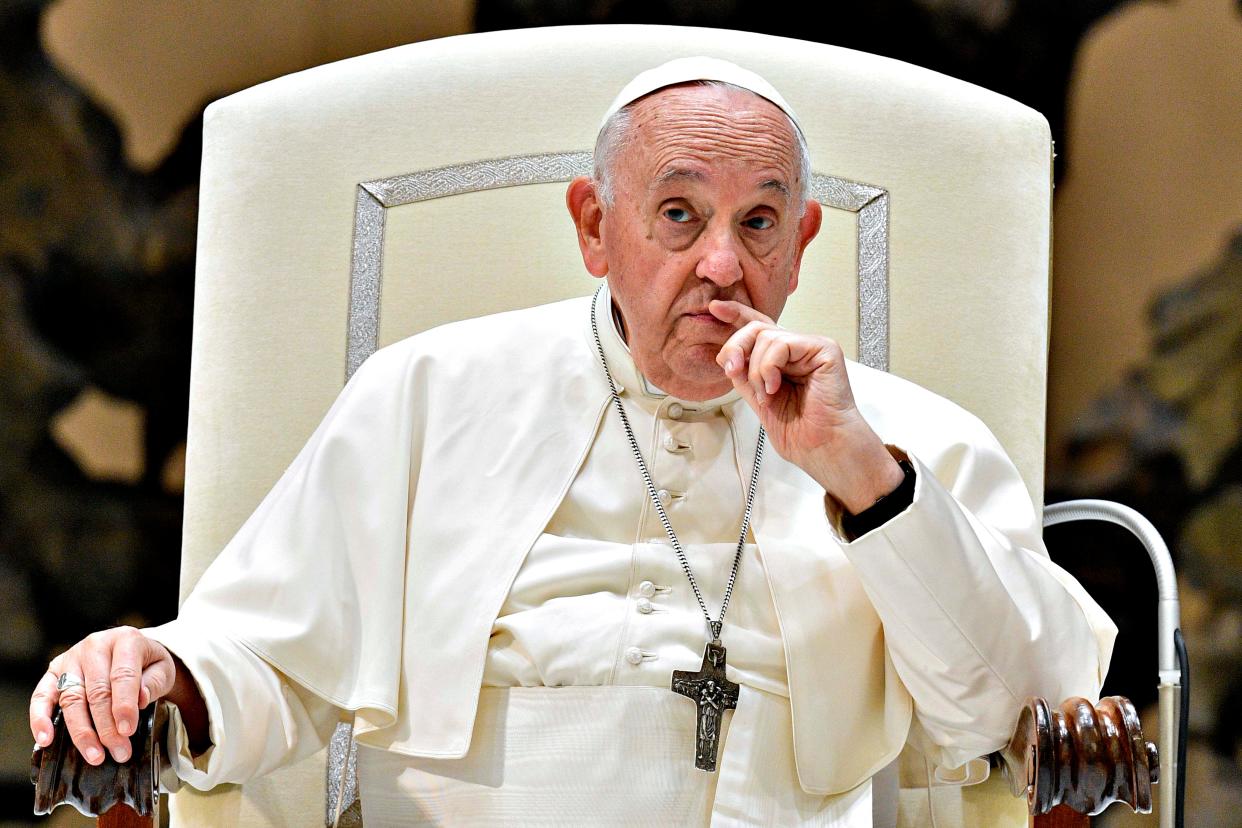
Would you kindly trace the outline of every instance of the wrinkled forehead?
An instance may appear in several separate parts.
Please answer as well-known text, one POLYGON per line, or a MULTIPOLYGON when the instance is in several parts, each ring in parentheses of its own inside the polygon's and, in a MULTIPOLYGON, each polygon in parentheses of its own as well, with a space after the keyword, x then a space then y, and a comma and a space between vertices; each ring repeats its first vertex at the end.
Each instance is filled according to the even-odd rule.
POLYGON ((675 125, 683 128, 707 130, 733 124, 752 129, 764 129, 795 142, 795 125, 779 107, 769 100, 751 91, 731 85, 691 81, 668 86, 647 94, 627 105, 631 125, 638 129, 675 125))
POLYGON ((786 192, 792 192, 798 172, 798 147, 793 125, 780 108, 758 94, 733 87, 681 84, 652 92, 629 106, 631 136, 621 154, 622 164, 640 175, 651 176, 650 187, 671 179, 691 180, 705 176, 710 169, 731 177, 775 179, 786 192))

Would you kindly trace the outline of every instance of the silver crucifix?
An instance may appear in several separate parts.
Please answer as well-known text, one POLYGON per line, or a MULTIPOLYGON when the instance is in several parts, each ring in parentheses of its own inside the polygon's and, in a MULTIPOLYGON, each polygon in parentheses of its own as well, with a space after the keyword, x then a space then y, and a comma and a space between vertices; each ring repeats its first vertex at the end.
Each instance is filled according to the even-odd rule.
POLYGON ((714 772, 717 766, 721 721, 725 709, 735 709, 737 705, 739 686, 725 677, 726 649, 716 641, 706 644, 701 669, 696 672, 678 670, 673 672, 672 690, 695 701, 697 706, 695 766, 703 771, 714 772))

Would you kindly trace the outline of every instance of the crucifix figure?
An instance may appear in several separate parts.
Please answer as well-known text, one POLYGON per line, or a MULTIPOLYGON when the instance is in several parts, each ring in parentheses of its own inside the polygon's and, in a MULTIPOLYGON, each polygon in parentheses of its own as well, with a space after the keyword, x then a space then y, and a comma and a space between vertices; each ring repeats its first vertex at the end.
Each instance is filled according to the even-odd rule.
POLYGON ((716 771, 721 721, 725 709, 736 709, 739 689, 737 684, 728 680, 725 675, 726 651, 718 642, 707 643, 700 670, 696 672, 678 670, 673 672, 672 690, 697 702, 697 720, 695 766, 701 770, 712 772, 716 771))

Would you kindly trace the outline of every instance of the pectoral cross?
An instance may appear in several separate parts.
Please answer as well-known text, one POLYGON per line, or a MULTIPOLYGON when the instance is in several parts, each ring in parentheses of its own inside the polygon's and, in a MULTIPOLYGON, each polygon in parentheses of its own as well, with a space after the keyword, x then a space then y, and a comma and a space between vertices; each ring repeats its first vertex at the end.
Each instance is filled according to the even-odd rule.
POLYGON ((673 672, 672 690, 695 701, 697 706, 695 767, 712 773, 716 770, 721 722, 724 710, 737 708, 739 686, 725 677, 726 649, 716 641, 706 644, 701 669, 697 672, 677 670, 673 672))

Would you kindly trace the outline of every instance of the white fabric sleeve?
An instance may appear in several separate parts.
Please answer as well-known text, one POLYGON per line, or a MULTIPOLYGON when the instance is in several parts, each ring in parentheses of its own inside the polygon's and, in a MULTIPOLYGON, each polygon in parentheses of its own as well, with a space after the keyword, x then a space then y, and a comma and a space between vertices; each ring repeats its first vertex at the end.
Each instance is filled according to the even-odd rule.
POLYGON ((192 756, 179 714, 170 716, 165 756, 178 780, 204 791, 222 783, 239 783, 305 757, 325 746, 342 714, 338 708, 288 679, 246 646, 217 631, 196 629, 192 624, 179 620, 142 632, 165 646, 182 660, 200 690, 207 707, 211 746, 197 757, 192 756))
POLYGON ((914 700, 915 718, 910 741, 935 764, 953 769, 1003 747, 1028 696, 1044 696, 1054 705, 1073 695, 1098 700, 1117 628, 1077 581, 1049 560, 1028 491, 1000 445, 982 423, 962 412, 969 419, 954 445, 930 447, 922 459, 913 445, 909 457, 917 473, 912 505, 885 524, 843 546, 883 623, 886 645, 896 669, 914 700))
POLYGON ((245 781, 311 754, 328 742, 336 722, 362 709, 373 723, 394 720, 400 667, 407 515, 411 493, 412 436, 421 416, 414 373, 403 349, 390 347, 377 352, 358 369, 296 458, 198 582, 173 622, 144 632, 180 656, 197 683, 208 708, 212 748, 195 759, 178 743, 169 747, 178 777, 197 788, 245 781))

